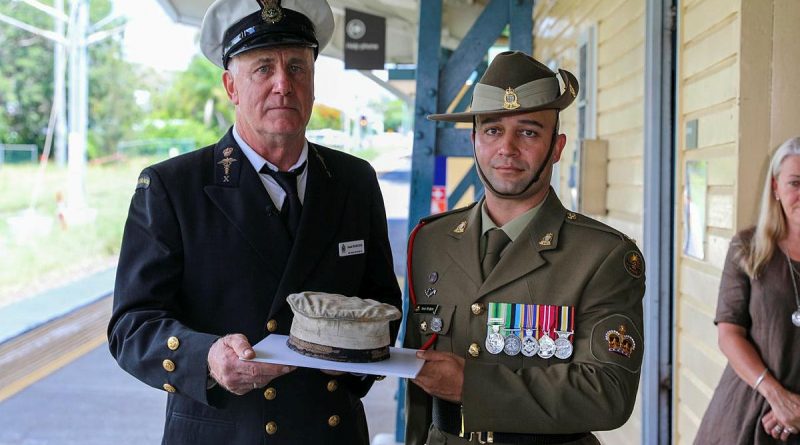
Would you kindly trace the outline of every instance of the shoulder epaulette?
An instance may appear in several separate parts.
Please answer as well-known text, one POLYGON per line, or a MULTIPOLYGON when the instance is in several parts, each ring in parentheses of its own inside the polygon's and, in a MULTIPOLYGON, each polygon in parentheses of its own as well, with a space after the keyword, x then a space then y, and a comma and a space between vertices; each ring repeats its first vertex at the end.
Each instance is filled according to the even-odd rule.
POLYGON ((469 210, 477 204, 477 202, 474 202, 466 206, 454 209, 444 212, 439 213, 422 218, 420 220, 418 224, 426 224, 443 217, 446 216, 463 212, 469 210))
POLYGON ((565 219, 568 223, 597 230, 612 234, 619 237, 621 239, 630 241, 635 244, 635 240, 634 240, 618 230, 606 224, 594 219, 575 212, 567 211, 565 219))

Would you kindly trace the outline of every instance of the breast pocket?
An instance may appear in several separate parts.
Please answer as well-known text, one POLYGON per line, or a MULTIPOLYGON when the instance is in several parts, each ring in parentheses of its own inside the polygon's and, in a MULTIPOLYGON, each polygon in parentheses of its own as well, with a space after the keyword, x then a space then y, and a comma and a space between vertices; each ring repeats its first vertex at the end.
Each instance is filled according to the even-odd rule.
POLYGON ((436 335, 435 343, 431 344, 429 348, 441 351, 452 352, 453 346, 452 335, 453 329, 454 315, 456 311, 456 306, 445 305, 419 304, 414 307, 412 314, 412 325, 409 329, 415 329, 415 332, 420 339, 420 348, 430 343, 434 335, 436 335))

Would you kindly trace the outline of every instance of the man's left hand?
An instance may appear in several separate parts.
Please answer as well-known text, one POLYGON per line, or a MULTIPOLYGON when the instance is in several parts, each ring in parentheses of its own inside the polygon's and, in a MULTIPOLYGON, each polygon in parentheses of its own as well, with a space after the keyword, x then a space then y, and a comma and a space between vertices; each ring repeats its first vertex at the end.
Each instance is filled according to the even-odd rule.
POLYGON ((429 394, 438 398, 457 403, 461 403, 465 361, 463 358, 450 353, 441 352, 430 350, 416 352, 417 358, 424 359, 425 363, 416 378, 411 380, 429 394))

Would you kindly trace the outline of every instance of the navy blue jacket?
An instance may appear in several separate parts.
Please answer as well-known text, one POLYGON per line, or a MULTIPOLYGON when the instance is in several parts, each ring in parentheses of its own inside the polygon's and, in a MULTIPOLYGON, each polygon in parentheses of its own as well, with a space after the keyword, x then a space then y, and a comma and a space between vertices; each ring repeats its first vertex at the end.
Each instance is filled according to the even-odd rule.
MULTIPOLYGON (((217 386, 207 390, 207 354, 214 340, 229 333, 243 333, 253 345, 270 334, 269 324, 275 333, 288 335, 293 314, 285 299, 288 294, 303 291, 321 291, 372 299, 401 307, 400 293, 393 269, 383 202, 374 170, 362 159, 309 143, 308 174, 302 217, 294 244, 257 173, 229 133, 217 144, 147 167, 140 176, 126 222, 116 280, 113 311, 108 330, 110 350, 122 368, 147 384, 169 392, 163 444, 368 444, 369 438, 361 399, 374 381, 350 375, 332 377, 317 370, 300 369, 271 381, 269 400, 264 387, 239 397, 217 386), (339 243, 364 239, 365 254, 339 256, 339 243), (272 421, 271 435, 265 426, 272 421)), ((392 325, 393 338, 398 326, 392 325)))

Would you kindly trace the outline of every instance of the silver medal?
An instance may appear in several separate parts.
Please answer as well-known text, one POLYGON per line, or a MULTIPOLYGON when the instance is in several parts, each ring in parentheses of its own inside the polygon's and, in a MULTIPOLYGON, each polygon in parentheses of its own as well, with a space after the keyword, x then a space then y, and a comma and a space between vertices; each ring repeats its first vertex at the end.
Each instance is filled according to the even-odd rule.
POLYGON ((499 324, 489 325, 489 329, 487 329, 487 336, 485 341, 485 345, 488 352, 492 354, 498 354, 503 351, 505 343, 504 336, 499 332, 500 326, 499 324))
POLYGON ((437 333, 441 331, 443 326, 443 322, 441 318, 436 316, 431 319, 430 330, 437 333))
POLYGON ((539 357, 546 359, 551 358, 555 353, 556 346, 554 341, 550 338, 549 333, 546 332, 539 340, 539 346, 540 348, 538 352, 539 357))
POLYGON ((568 336, 573 332, 557 331, 559 338, 554 341, 555 349, 555 356, 560 359, 567 359, 572 355, 573 351, 573 344, 569 341, 568 336))
POLYGON ((799 309, 792 313, 791 319, 793 324, 798 327, 800 327, 800 307, 799 309))
POLYGON ((524 338, 522 339, 521 346, 521 353, 527 357, 531 357, 535 356, 538 352, 540 347, 538 342, 535 338, 533 329, 526 329, 524 338))
POLYGON ((504 338, 505 345, 503 350, 506 354, 510 356, 514 356, 520 353, 521 349, 521 341, 517 333, 513 332, 504 338))

